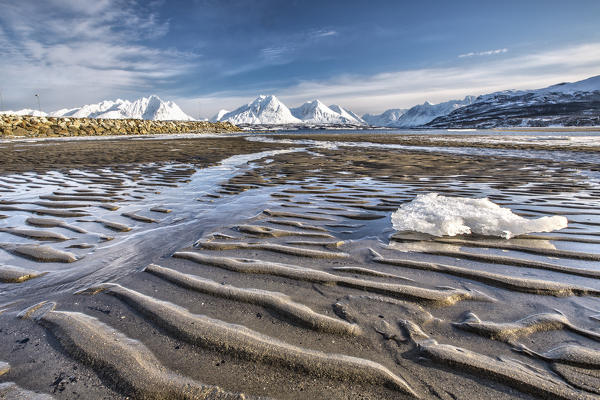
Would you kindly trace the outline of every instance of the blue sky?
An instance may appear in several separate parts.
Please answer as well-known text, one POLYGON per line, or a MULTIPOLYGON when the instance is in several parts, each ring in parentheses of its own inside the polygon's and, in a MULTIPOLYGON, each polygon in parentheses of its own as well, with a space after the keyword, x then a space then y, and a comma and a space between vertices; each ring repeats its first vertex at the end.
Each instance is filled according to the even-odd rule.
POLYGON ((315 98, 349 107, 358 113, 383 111, 389 108, 404 108, 428 100, 434 102, 506 89, 536 88, 564 81, 573 81, 600 74, 600 0, 443 1, 307 1, 195 0, 189 1, 59 0, 0 0, 0 89, 4 109, 34 108, 34 94, 39 92, 43 109, 48 111, 116 98, 132 99, 154 93, 175 101, 192 116, 209 117, 221 108, 231 109, 249 101, 259 94, 275 94, 291 107, 315 98))

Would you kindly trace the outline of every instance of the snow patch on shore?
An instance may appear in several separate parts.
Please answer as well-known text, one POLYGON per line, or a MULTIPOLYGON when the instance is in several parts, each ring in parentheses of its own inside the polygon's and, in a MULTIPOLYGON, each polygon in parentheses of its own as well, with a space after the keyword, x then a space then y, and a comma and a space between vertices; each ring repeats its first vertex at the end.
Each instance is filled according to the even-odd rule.
POLYGON ((392 214, 391 219, 394 228, 399 231, 410 231, 426 233, 436 236, 453 236, 465 234, 476 234, 488 236, 496 236, 508 239, 523 234, 535 232, 549 232, 567 227, 568 219, 562 216, 545 217, 534 219, 527 219, 517 215, 507 208, 503 208, 486 198, 474 199, 441 196, 437 193, 429 193, 423 195, 419 195, 409 203, 404 204, 392 214))

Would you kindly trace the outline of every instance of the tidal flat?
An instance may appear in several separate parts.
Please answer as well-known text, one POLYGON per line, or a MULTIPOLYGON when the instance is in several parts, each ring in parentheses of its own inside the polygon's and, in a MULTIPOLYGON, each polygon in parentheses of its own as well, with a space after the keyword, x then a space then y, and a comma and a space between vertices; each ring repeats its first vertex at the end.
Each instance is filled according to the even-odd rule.
POLYGON ((7 140, 0 147, 0 398, 215 399, 244 398, 312 399, 600 399, 600 136, 595 132, 412 132, 322 132, 252 133, 206 136, 135 137, 97 140, 7 140), (567 217, 567 227, 551 232, 532 232, 507 238, 469 234, 437 237, 423 232, 393 229, 392 214, 419 196, 434 193, 442 196, 489 200, 523 218, 567 217))

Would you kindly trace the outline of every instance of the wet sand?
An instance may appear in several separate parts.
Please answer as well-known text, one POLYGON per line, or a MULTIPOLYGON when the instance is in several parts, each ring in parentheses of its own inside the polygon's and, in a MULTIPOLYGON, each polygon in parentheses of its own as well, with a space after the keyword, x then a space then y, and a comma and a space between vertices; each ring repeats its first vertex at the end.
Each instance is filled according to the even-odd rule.
POLYGON ((220 399, 239 398, 330 399, 592 399, 600 397, 600 190, 594 146, 565 146, 480 140, 475 143, 468 138, 383 135, 294 135, 246 138, 242 136, 194 138, 12 142, 0 143, 0 212, 0 398, 75 398, 220 399), (523 235, 509 240, 472 236, 435 238, 421 234, 393 231, 389 217, 400 205, 428 192, 473 198, 484 196, 524 217, 565 215, 570 226, 558 232, 523 235), (447 154, 426 146, 451 147, 458 150, 447 154), (528 159, 517 151, 532 151, 528 159), (490 150, 481 154, 465 148, 490 150), (391 145, 421 146, 408 149, 391 145))

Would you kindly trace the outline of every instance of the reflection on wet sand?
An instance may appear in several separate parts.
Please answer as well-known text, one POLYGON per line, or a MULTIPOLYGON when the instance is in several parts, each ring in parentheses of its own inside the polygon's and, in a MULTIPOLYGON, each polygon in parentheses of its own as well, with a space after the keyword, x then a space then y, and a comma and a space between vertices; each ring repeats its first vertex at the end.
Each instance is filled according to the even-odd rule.
MULTIPOLYGON (((286 142, 247 140, 243 137, 46 143, 3 143, 0 154, 8 157, 0 176, 0 333, 0 393, 41 393, 48 396, 98 398, 348 398, 541 398, 597 399, 600 296, 598 186, 590 176, 598 167, 587 159, 525 158, 408 150, 383 145, 444 140, 369 136, 381 147, 357 146, 358 136, 288 136, 286 142), (508 240, 474 235, 438 237, 413 232, 395 232, 389 216, 418 195, 432 192, 466 198, 486 197, 525 218, 566 215, 569 227, 558 232, 522 235, 508 240), (64 393, 50 392, 60 373, 70 376, 64 393)), ((477 147, 522 151, 539 144, 478 140, 477 147)))

